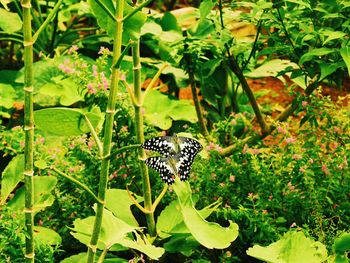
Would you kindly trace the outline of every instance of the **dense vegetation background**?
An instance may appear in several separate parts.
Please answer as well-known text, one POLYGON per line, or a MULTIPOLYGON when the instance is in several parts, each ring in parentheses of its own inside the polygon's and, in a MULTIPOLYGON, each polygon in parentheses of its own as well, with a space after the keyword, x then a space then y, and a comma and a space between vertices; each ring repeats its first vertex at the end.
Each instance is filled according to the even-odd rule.
MULTIPOLYGON (((349 76, 350 68, 350 0, 222 1, 182 1, 66 0, 50 1, 11 0, 0 2, 0 165, 1 178, 0 201, 0 262, 141 262, 154 260, 172 262, 349 262, 350 238, 350 174, 349 170, 350 142, 349 76), (190 179, 169 186, 161 180, 158 172, 147 167, 144 161, 155 154, 140 147, 145 140, 175 133, 180 137, 193 138, 204 146, 192 162, 190 179)), ((171 155, 162 160, 169 165, 178 155, 171 155)))

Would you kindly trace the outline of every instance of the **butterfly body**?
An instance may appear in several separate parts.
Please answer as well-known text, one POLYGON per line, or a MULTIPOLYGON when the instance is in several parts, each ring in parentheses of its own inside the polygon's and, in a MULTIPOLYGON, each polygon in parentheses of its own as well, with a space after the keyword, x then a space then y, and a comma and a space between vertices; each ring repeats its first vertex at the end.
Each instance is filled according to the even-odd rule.
POLYGON ((185 137, 180 137, 174 136, 170 136, 156 137, 148 140, 141 146, 145 149, 158 152, 164 156, 156 156, 147 158, 145 162, 148 166, 158 171, 160 175, 162 180, 166 183, 170 184, 174 183, 175 176, 177 176, 183 181, 188 179, 189 177, 191 166, 197 153, 202 149, 202 145, 197 141, 193 139, 185 137))

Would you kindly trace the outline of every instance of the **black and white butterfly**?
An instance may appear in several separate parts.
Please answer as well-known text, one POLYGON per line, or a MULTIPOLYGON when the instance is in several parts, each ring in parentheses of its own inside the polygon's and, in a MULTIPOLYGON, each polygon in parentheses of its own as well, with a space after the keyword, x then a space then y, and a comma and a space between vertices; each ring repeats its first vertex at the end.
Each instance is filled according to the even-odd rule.
POLYGON ((185 151, 186 154, 190 154, 194 157, 198 152, 202 150, 202 146, 199 142, 194 139, 186 137, 179 137, 175 135, 173 136, 164 136, 152 138, 145 141, 142 145, 143 148, 148 150, 155 151, 166 157, 176 154, 180 152, 185 151))
POLYGON ((163 155, 163 156, 148 157, 145 161, 146 164, 160 173, 161 179, 166 183, 170 184, 174 183, 175 176, 177 176, 183 181, 187 180, 189 176, 192 164, 197 153, 203 149, 202 145, 197 141, 193 139, 185 137, 179 137, 175 135, 171 136, 156 137, 145 141, 142 145, 143 148, 148 150, 155 151, 163 155))
POLYGON ((183 152, 179 152, 179 153, 165 157, 160 156, 150 157, 145 160, 145 163, 150 167, 158 171, 163 182, 168 183, 169 185, 173 184, 175 180, 175 176, 179 177, 182 182, 188 179, 190 174, 191 166, 194 160, 192 156, 183 152))

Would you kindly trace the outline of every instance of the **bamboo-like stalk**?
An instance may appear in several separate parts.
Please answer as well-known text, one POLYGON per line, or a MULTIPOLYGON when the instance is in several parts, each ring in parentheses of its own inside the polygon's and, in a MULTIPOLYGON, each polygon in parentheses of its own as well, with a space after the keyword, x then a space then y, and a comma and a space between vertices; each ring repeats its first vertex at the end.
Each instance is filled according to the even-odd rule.
MULTIPOLYGON (((141 110, 142 105, 141 86, 141 75, 140 52, 140 44, 139 39, 133 43, 132 48, 133 65, 134 75, 133 81, 134 83, 134 97, 135 101, 134 105, 135 115, 136 131, 136 135, 137 143, 143 143, 144 139, 143 122, 143 118, 141 110)), ((142 178, 143 188, 144 204, 144 208, 148 211, 152 209, 152 203, 151 188, 148 171, 147 167, 143 161, 146 157, 144 149, 140 147, 138 152, 140 171, 142 178)), ((156 228, 153 211, 150 213, 145 213, 149 233, 151 237, 156 237, 156 228)))
MULTIPOLYGON (((99 238, 102 222, 103 213, 105 205, 105 198, 107 186, 109 170, 111 146, 113 126, 119 79, 120 79, 120 69, 116 67, 113 67, 112 72, 112 77, 110 91, 106 113, 106 117, 104 129, 103 154, 101 165, 101 169, 99 182, 98 197, 102 202, 97 204, 96 214, 92 234, 88 248, 88 254, 87 263, 93 263, 94 261, 97 248, 97 243, 99 238)), ((116 33, 114 37, 113 58, 113 65, 116 63, 121 55, 122 37, 123 21, 124 0, 116 0, 116 33)))
POLYGON ((24 161, 25 194, 25 227, 26 231, 25 240, 26 245, 25 254, 25 262, 29 263, 33 263, 35 258, 34 243, 34 234, 33 230, 34 226, 34 182, 33 178, 34 174, 33 167, 34 127, 33 104, 33 45, 31 19, 31 4, 30 0, 23 0, 21 3, 23 11, 24 60, 24 65, 25 69, 24 78, 24 92, 25 96, 24 107, 24 126, 25 138, 24 161))

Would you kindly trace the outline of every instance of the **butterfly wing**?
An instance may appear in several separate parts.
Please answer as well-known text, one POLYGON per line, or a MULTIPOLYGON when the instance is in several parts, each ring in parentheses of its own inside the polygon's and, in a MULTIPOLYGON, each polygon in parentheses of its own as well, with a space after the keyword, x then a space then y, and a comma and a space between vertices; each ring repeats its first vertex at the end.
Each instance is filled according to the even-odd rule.
POLYGON ((180 141, 180 146, 181 152, 183 152, 186 154, 194 156, 192 157, 194 158, 196 154, 202 150, 203 148, 201 144, 196 140, 191 138, 185 137, 178 137, 179 143, 180 141))
POLYGON ((151 168, 152 168, 158 172, 159 172, 161 178, 163 182, 167 183, 170 185, 174 183, 174 177, 176 172, 174 172, 172 168, 169 164, 169 159, 167 158, 161 157, 155 156, 157 157, 150 157, 145 160, 146 165, 147 165, 151 168))
POLYGON ((171 156, 169 155, 175 154, 175 150, 174 144, 172 141, 171 136, 163 136, 161 137, 156 137, 145 141, 141 146, 145 149, 153 151, 155 151, 166 157, 171 156))
POLYGON ((173 157, 175 159, 176 163, 177 174, 179 177, 181 181, 185 181, 189 178, 190 174, 191 166, 194 160, 194 156, 191 155, 186 153, 186 150, 183 151, 177 154, 173 157))

